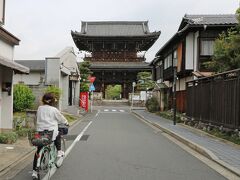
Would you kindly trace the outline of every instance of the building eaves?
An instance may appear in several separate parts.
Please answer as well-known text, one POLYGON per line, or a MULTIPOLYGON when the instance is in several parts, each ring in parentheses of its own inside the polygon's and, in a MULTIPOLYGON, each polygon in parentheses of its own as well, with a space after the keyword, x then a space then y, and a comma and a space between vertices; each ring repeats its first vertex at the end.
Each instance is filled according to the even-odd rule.
POLYGON ((29 74, 29 68, 17 63, 16 62, 5 58, 0 56, 0 65, 10 68, 17 73, 24 74, 29 74))
POLYGON ((186 14, 183 18, 178 30, 179 31, 185 27, 188 24, 192 26, 205 25, 213 26, 230 25, 234 25, 238 24, 237 16, 234 14, 225 14, 201 15, 190 15, 186 14))
POLYGON ((91 62, 90 68, 105 69, 115 69, 113 68, 120 69, 118 68, 123 69, 140 69, 138 68, 146 69, 150 69, 149 63, 143 62, 140 63, 136 62, 91 62))
POLYGON ((12 45, 19 45, 20 40, 15 36, 9 32, 1 26, 0 27, 0 38, 4 40, 12 45))
POLYGON ((166 49, 173 41, 178 40, 176 39, 180 37, 181 36, 177 33, 176 33, 164 44, 156 54, 155 56, 160 56, 160 54, 164 49, 165 51, 165 47, 166 49))

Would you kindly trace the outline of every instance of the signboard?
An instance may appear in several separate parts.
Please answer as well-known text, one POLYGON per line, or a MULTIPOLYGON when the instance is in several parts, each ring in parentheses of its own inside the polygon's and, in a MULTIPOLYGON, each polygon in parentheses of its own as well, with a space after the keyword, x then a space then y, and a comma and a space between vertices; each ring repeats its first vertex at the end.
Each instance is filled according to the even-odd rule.
POLYGON ((89 91, 95 91, 95 87, 93 83, 90 85, 89 91))
POLYGON ((79 80, 79 76, 75 75, 70 75, 69 78, 70 81, 78 81, 79 80))
POLYGON ((3 24, 4 24, 5 16, 5 0, 0 0, 0 25, 3 24))
POLYGON ((84 110, 88 112, 88 92, 80 92, 80 107, 86 109, 84 110))

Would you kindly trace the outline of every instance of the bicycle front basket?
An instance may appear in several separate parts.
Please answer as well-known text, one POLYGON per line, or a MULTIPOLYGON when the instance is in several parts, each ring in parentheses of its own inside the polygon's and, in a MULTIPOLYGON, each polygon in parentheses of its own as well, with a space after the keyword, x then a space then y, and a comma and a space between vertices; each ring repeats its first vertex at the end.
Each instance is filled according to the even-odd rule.
POLYGON ((34 135, 34 136, 31 141, 32 145, 35 146, 45 146, 51 144, 52 141, 53 131, 49 131, 45 130, 45 131, 36 132, 34 135))
POLYGON ((60 135, 67 135, 68 133, 68 126, 64 124, 60 124, 59 123, 58 128, 60 135))

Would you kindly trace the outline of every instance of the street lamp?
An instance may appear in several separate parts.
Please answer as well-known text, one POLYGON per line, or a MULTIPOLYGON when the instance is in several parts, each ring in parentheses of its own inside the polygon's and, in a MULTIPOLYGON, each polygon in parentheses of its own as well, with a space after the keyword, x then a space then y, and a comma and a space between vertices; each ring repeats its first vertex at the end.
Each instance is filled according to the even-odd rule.
POLYGON ((132 100, 131 98, 132 102, 131 105, 131 109, 133 109, 133 103, 134 89, 135 85, 136 87, 136 82, 133 82, 132 85, 132 98, 131 96, 132 100))

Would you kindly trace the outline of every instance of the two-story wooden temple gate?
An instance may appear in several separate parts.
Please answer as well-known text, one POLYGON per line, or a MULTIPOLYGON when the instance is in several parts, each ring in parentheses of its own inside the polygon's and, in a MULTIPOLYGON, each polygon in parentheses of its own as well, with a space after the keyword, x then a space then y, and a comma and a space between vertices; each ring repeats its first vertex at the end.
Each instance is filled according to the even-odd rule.
POLYGON ((108 85, 113 85, 117 84, 122 86, 122 98, 128 99, 128 95, 132 90, 132 83, 137 81, 137 76, 138 72, 147 71, 151 71, 151 67, 145 61, 144 53, 155 43, 161 32, 149 32, 148 22, 144 21, 100 21, 98 22, 82 22, 81 32, 71 32, 74 41, 80 52, 81 51, 86 51, 91 53, 91 57, 85 57, 84 61, 89 61, 91 65, 90 68, 96 78, 95 84, 96 92, 102 92, 105 98, 105 90, 108 85), (140 52, 144 52, 143 55, 139 56, 140 52))

